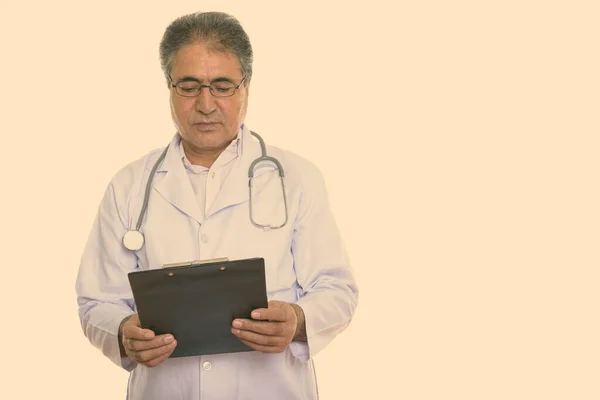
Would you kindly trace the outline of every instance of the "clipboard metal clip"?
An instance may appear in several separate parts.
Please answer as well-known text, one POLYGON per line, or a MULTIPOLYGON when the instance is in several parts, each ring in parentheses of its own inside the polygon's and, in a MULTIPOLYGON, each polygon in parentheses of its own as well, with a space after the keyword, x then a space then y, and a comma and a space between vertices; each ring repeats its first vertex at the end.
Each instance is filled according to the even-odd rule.
MULTIPOLYGON (((171 263, 163 265, 162 268, 168 268, 188 266, 196 266, 204 264, 212 263, 217 262, 225 262, 229 261, 228 257, 219 257, 221 258, 217 258, 202 260, 198 260, 185 262, 175 263, 171 263)), ((221 271, 222 271, 226 268, 222 267, 221 267, 221 271)))

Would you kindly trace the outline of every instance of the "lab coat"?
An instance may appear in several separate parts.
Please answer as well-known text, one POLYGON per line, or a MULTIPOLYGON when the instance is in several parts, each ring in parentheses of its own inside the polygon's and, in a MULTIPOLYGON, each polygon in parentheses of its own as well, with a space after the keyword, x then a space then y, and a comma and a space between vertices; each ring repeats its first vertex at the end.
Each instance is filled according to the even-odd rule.
MULTIPOLYGON (((147 212, 141 228, 146 244, 137 252, 128 251, 121 243, 126 230, 134 229, 143 203, 144 192, 152 168, 164 148, 155 150, 121 169, 107 187, 82 256, 76 286, 79 314, 84 334, 95 347, 118 366, 130 372, 127 394, 129 400, 212 399, 310 400, 319 398, 313 358, 347 327, 353 316, 358 300, 358 290, 341 236, 331 211, 323 178, 319 170, 309 161, 291 152, 267 146, 268 154, 277 158, 284 167, 289 222, 282 229, 266 230, 256 228, 249 219, 248 169, 253 160, 261 155, 260 146, 244 124, 241 129, 241 153, 206 213, 201 212, 179 153, 180 136, 174 135, 163 163, 154 176, 147 212), (168 359, 157 367, 147 367, 120 356, 117 335, 120 322, 136 310, 127 274, 136 271, 160 268, 165 264, 219 257, 234 259, 261 257, 265 260, 268 299, 296 303, 304 309, 308 342, 293 342, 282 353, 270 354, 255 351, 168 359)), ((280 178, 273 167, 257 168, 252 194, 253 216, 257 222, 281 222, 284 217, 280 178)))

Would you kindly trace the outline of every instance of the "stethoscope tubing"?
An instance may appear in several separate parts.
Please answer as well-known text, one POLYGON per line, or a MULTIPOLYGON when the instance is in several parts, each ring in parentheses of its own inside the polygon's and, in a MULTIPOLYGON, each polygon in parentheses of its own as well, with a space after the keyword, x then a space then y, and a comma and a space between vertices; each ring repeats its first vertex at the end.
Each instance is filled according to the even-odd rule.
MULTIPOLYGON (((256 158, 251 164, 248 171, 249 183, 249 215, 251 222, 255 227, 265 229, 278 229, 286 225, 288 221, 288 212, 284 178, 284 170, 280 162, 275 158, 267 155, 266 146, 261 136, 253 131, 249 132, 258 139, 261 149, 261 157, 256 158), (276 165, 281 181, 285 213, 285 221, 280 225, 276 226, 259 224, 254 221, 252 210, 252 180, 254 177, 254 169, 259 162, 271 162, 276 165)), ((147 211, 153 178, 157 170, 164 160, 169 149, 168 144, 154 165, 150 173, 145 190, 143 204, 139 214, 135 229, 127 231, 123 238, 123 243, 128 250, 135 251, 139 250, 144 244, 144 236, 140 231, 142 223, 147 211)))

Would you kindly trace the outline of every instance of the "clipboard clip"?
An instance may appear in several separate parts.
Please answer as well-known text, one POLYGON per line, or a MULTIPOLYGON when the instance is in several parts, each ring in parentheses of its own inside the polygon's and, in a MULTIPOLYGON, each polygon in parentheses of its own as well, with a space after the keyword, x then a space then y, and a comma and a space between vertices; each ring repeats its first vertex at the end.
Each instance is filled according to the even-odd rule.
MULTIPOLYGON (((218 262, 225 262, 229 261, 228 257, 219 257, 221 258, 217 258, 202 260, 198 260, 185 262, 175 263, 164 264, 161 268, 171 268, 175 267, 194 266, 211 263, 218 262)), ((221 271, 222 271, 226 268, 222 267, 221 267, 221 271)))

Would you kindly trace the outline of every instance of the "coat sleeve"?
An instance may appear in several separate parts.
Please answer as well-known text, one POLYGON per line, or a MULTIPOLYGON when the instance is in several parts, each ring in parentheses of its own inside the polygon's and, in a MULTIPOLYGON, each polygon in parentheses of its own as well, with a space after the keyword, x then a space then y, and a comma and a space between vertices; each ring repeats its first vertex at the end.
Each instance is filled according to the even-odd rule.
POLYGON ((302 192, 299 207, 299 213, 295 223, 292 245, 295 272, 300 289, 298 304, 304 311, 308 342, 292 342, 290 346, 293 354, 299 359, 307 360, 313 357, 323 349, 350 324, 358 303, 358 289, 340 233, 330 206, 323 176, 317 168, 310 164, 302 167, 302 192))
POLYGON ((127 357, 121 357, 118 340, 118 328, 124 318, 134 313, 134 302, 128 280, 127 274, 137 269, 137 256, 122 246, 122 238, 126 230, 126 219, 122 210, 127 200, 118 198, 113 180, 106 190, 102 199, 82 256, 76 281, 76 287, 79 317, 84 334, 90 342, 115 364, 129 371, 137 365, 127 357))

